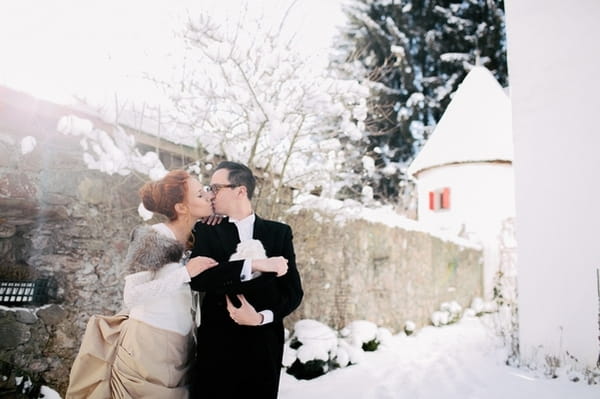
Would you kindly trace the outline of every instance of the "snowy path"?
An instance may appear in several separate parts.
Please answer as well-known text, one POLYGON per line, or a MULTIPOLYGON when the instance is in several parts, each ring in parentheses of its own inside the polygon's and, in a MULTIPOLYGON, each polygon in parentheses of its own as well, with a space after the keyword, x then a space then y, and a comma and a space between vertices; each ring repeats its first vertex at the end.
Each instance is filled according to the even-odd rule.
POLYGON ((422 399, 438 398, 449 399, 529 399, 533 398, 546 399, 600 399, 600 385, 591 386, 582 382, 574 383, 565 378, 553 379, 539 377, 528 371, 504 365, 505 354, 497 339, 479 318, 465 318, 460 323, 440 328, 428 327, 421 330, 413 337, 395 336, 387 347, 376 352, 368 353, 363 363, 346 368, 335 370, 314 380, 300 381, 289 375, 282 373, 279 399, 337 399, 395 399, 399 398, 422 399))

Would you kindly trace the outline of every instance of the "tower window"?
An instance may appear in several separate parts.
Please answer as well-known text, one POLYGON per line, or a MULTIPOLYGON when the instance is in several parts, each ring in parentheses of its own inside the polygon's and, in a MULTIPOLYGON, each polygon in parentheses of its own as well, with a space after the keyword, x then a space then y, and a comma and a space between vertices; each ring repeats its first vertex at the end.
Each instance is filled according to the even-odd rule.
POLYGON ((449 187, 437 189, 429 192, 429 209, 435 211, 443 209, 450 209, 451 204, 450 197, 451 192, 449 187))

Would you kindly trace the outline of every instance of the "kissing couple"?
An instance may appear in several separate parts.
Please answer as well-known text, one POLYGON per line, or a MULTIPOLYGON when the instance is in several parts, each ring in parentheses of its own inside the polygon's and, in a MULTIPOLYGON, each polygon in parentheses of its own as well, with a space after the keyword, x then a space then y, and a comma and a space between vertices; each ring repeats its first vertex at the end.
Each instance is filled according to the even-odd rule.
POLYGON ((146 183, 139 191, 144 208, 167 217, 166 222, 134 228, 125 263, 127 270, 123 297, 124 311, 114 316, 91 316, 79 352, 73 364, 66 398, 239 398, 244 397, 277 398, 284 345, 283 319, 298 307, 303 297, 302 285, 296 265, 291 227, 283 223, 260 218, 253 210, 251 201, 257 184, 252 171, 243 164, 225 161, 217 166, 207 188, 184 170, 174 170, 158 181, 146 183), (193 318, 194 297, 202 297, 198 327, 193 318))

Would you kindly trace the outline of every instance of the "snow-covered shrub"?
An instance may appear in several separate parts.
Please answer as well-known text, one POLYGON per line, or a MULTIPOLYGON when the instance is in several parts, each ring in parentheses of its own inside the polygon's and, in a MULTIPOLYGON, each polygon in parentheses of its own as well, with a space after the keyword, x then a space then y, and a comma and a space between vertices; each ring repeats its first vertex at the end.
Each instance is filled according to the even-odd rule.
POLYGON ((362 348, 365 351, 375 351, 378 347, 380 343, 377 338, 378 328, 374 323, 363 320, 358 320, 352 322, 340 331, 341 336, 349 342, 353 346, 362 348))
POLYGON ((479 297, 475 297, 472 301, 470 307, 470 308, 474 313, 474 315, 479 316, 483 314, 483 299, 479 297))
POLYGON ((287 373, 292 375, 298 379, 305 379, 307 380, 315 378, 325 374, 325 373, 329 371, 328 363, 320 359, 310 360, 304 363, 296 359, 292 365, 287 369, 287 373))
POLYGON ((386 345, 391 340, 392 336, 392 332, 388 329, 383 327, 379 327, 377 331, 377 335, 376 338, 380 343, 382 345, 386 345))
POLYGON ((335 359, 335 364, 339 367, 345 367, 351 364, 351 354, 355 354, 354 348, 349 346, 346 341, 340 341, 336 353, 335 359))
POLYGON ((450 320, 457 321, 462 312, 462 308, 456 301, 452 301, 450 302, 445 302, 441 304, 440 308, 442 311, 446 311, 448 312, 450 316, 450 320))
POLYGON ((292 348, 289 344, 284 346, 284 350, 283 354, 282 365, 283 367, 288 368, 296 361, 297 357, 297 350, 293 348, 292 348))
POLYGON ((445 302, 440 305, 440 310, 433 312, 431 318, 432 324, 437 327, 440 326, 450 324, 457 322, 460 318, 462 313, 462 308, 455 300, 450 302, 445 302))
POLYGON ((334 359, 337 351, 338 341, 337 334, 334 330, 322 323, 315 320, 307 319, 296 322, 294 328, 294 332, 284 350, 284 364, 287 368, 287 373, 292 375, 299 379, 311 379, 324 374, 331 368, 335 366, 334 359))
POLYGON ((479 317, 486 313, 492 313, 497 311, 497 306, 496 302, 492 301, 483 301, 483 298, 475 297, 472 301, 470 308, 473 312, 475 316, 479 317))
POLYGON ((365 355, 365 351, 372 351, 383 345, 391 339, 392 335, 389 329, 377 327, 374 323, 362 320, 352 322, 338 333, 324 324, 314 320, 305 319, 296 322, 293 333, 288 336, 284 350, 282 365, 286 368, 286 372, 294 376, 298 379, 312 379, 324 374, 333 369, 360 363, 365 355))
POLYGON ((438 311, 434 311, 432 314, 431 319, 432 324, 437 327, 448 324, 449 316, 447 312, 438 311))
POLYGON ((415 330, 416 326, 416 324, 410 320, 405 322, 404 328, 403 330, 407 336, 409 336, 413 334, 415 330))
POLYGON ((375 339, 372 340, 362 344, 362 349, 365 351, 376 351, 380 343, 375 339))
POLYGON ((364 356, 364 352, 362 348, 351 345, 345 340, 339 340, 338 345, 334 359, 334 364, 338 367, 346 367, 353 364, 357 364, 361 362, 364 356))

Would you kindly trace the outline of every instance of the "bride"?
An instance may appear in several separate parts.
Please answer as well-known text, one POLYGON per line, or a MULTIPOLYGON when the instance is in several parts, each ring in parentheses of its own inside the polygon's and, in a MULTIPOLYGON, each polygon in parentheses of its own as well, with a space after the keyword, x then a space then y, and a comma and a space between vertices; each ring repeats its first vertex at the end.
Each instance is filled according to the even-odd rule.
POLYGON ((194 355, 192 296, 189 284, 191 278, 218 264, 214 259, 206 257, 196 257, 186 262, 181 257, 190 244, 190 233, 197 219, 213 215, 210 193, 205 191, 198 180, 182 170, 173 170, 159 181, 146 183, 139 191, 144 207, 148 210, 165 216, 168 221, 150 226, 140 226, 133 230, 125 264, 129 274, 125 277, 124 304, 129 316, 91 316, 78 354, 72 368, 66 398, 93 398, 97 397, 128 398, 188 398, 187 372, 194 355))

